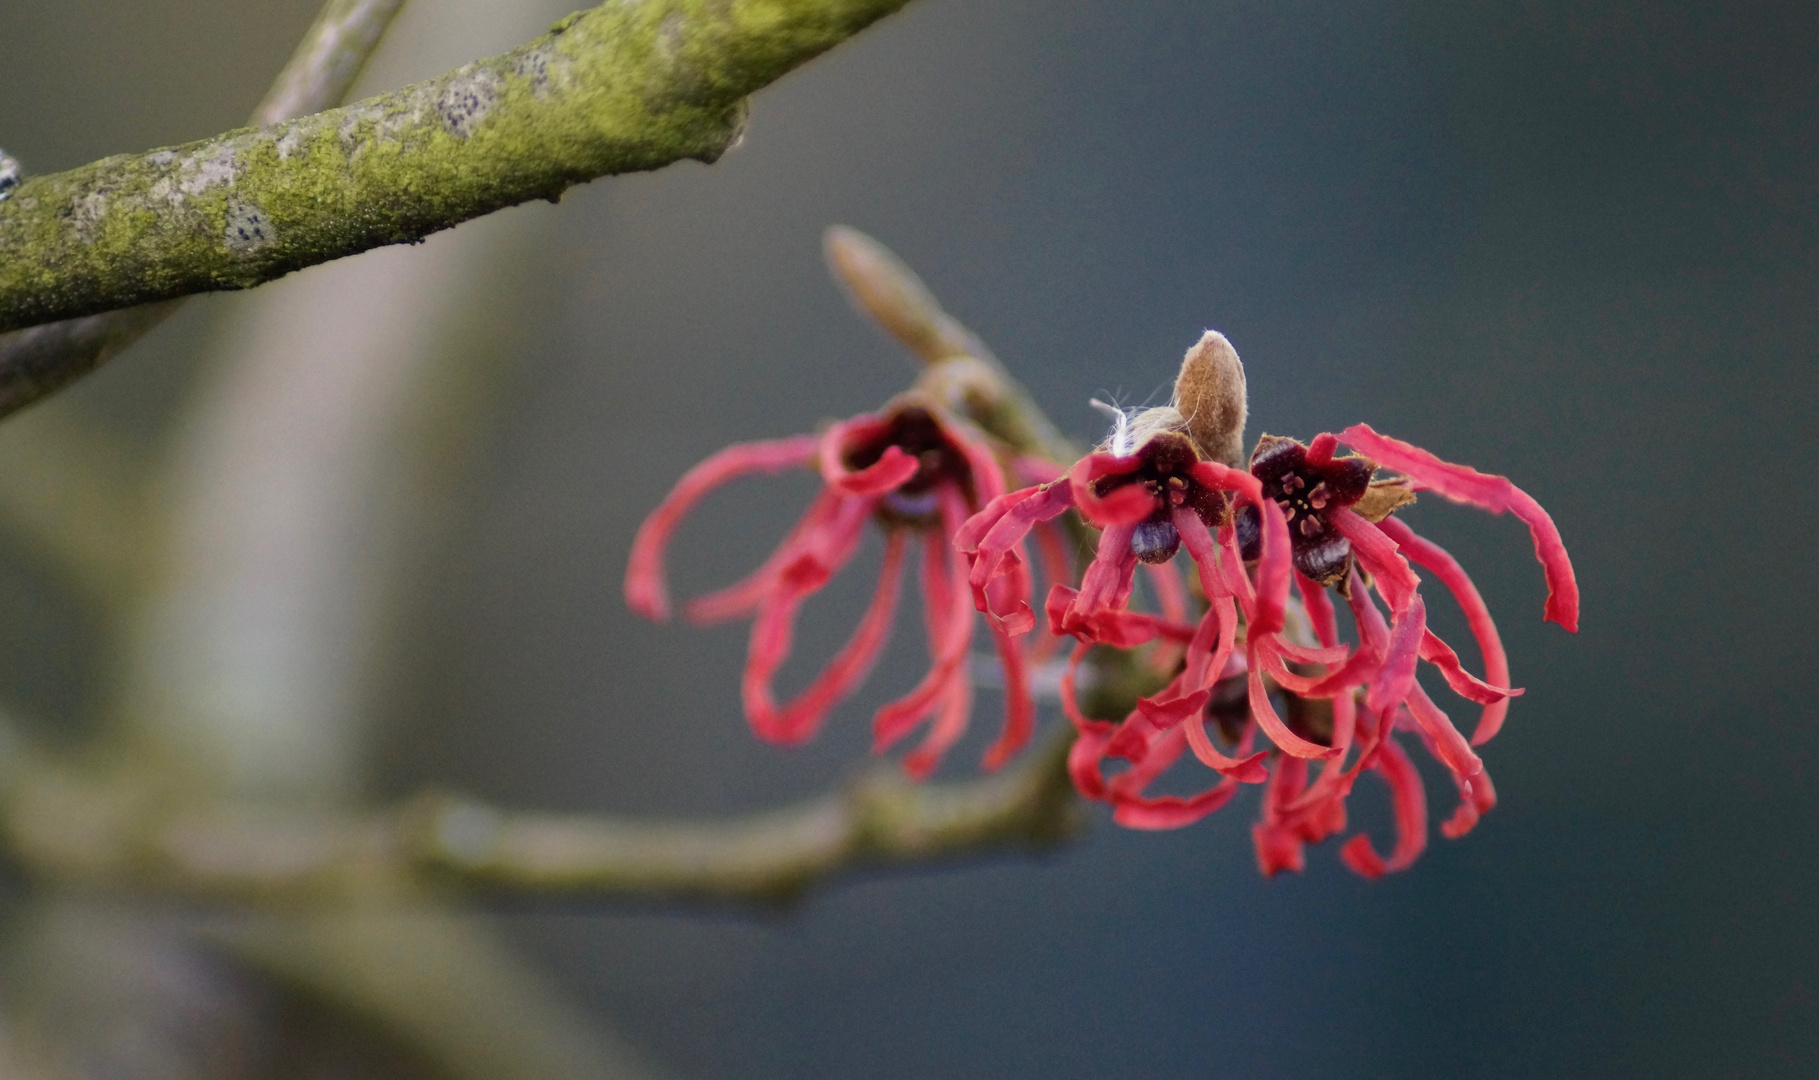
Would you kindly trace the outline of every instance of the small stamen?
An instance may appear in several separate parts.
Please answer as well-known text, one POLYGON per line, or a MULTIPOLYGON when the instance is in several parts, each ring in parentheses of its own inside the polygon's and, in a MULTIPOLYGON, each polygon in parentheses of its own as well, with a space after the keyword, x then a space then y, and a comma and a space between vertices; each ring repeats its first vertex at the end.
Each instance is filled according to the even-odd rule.
POLYGON ((1299 526, 1300 531, 1304 537, 1312 537, 1318 534, 1322 528, 1322 522, 1318 517, 1310 515, 1302 519, 1299 526))
POLYGON ((1321 481, 1309 493, 1307 497, 1309 503, 1316 509, 1324 509, 1330 500, 1330 491, 1325 481, 1321 481))

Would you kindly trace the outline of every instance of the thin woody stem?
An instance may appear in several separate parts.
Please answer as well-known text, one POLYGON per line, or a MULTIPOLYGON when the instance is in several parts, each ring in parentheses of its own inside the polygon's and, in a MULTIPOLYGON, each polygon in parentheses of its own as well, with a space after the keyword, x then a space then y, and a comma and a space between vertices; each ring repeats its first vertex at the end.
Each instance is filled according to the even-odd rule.
POLYGON ((207 901, 251 902, 271 906, 391 902, 453 888, 490 896, 563 896, 593 899, 683 899, 743 903, 780 903, 850 870, 926 863, 1006 851, 1046 849, 1075 832, 1080 820, 1065 766, 1070 732, 998 776, 951 784, 911 784, 894 768, 877 768, 844 789, 782 810, 721 822, 652 822, 593 815, 572 816, 504 811, 461 797, 426 794, 397 811, 364 816, 261 810, 242 803, 212 803, 161 814, 119 789, 88 785, 43 766, 22 770, 0 812, 10 850, 41 880, 82 887, 160 893, 207 901))
POLYGON ((329 0, 248 122, 252 126, 262 127, 305 116, 339 104, 349 92, 405 0, 329 0))
POLYGON ((745 120, 745 97, 902 6, 905 0, 617 0, 564 19, 543 37, 510 52, 342 109, 150 153, 116 156, 69 172, 27 180, 0 209, 0 331, 213 290, 251 287, 298 269, 389 244, 411 242, 478 216, 533 199, 554 199, 574 184, 613 174, 654 169, 685 159, 714 161, 737 139, 745 120))
POLYGON ((915 272, 879 241, 849 226, 834 225, 824 233, 824 251, 830 269, 855 306, 929 365, 917 386, 965 415, 1019 453, 1067 463, 1079 455, 978 337, 945 310, 915 272))
POLYGON ((664 897, 733 901, 784 901, 840 873, 863 868, 926 863, 1012 850, 1041 850, 1070 836, 1080 820, 1064 765, 1069 739, 1055 739, 1014 768, 995 777, 951 784, 915 784, 894 767, 876 769, 847 788, 790 808, 726 823, 653 825, 587 817, 499 813, 479 804, 450 799, 425 805, 413 848, 422 863, 467 885, 507 893, 664 897))
MULTIPOLYGON (((0 335, 0 417, 55 391, 112 358, 174 313, 181 302, 169 301, 45 324, 0 335)), ((263 126, 308 115, 341 103, 405 0, 329 0, 251 118, 251 125, 263 126)))

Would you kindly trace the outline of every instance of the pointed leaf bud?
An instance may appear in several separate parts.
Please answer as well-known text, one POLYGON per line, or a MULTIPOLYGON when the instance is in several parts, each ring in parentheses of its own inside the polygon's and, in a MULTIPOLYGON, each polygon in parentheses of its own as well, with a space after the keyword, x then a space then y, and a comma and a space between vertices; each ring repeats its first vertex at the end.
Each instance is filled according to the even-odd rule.
POLYGON ((891 251, 875 239, 849 226, 833 225, 824 232, 823 245, 826 262, 855 305, 926 362, 933 363, 962 355, 990 360, 990 354, 974 335, 945 313, 920 278, 891 251))
POLYGON ((1175 405, 1184 419, 1186 431, 1206 457, 1231 467, 1240 467, 1243 461, 1242 443, 1247 411, 1245 374, 1237 353, 1224 335, 1209 329, 1186 354, 1175 386, 1175 405))

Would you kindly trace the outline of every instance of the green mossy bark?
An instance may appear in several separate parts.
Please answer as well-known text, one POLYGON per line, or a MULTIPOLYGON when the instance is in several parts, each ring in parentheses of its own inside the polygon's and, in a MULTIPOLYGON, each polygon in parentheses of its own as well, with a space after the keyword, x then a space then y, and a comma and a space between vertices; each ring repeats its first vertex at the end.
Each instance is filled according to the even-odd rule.
POLYGON ((600 176, 658 168, 685 158, 712 162, 733 142, 744 118, 744 97, 907 2, 892 0, 615 0, 560 21, 545 37, 509 53, 367 101, 266 128, 245 129, 176 148, 112 157, 72 171, 28 180, 0 210, 0 332, 199 292, 250 287, 297 269, 389 244, 409 242, 497 209, 538 198, 555 199, 568 187, 600 176))

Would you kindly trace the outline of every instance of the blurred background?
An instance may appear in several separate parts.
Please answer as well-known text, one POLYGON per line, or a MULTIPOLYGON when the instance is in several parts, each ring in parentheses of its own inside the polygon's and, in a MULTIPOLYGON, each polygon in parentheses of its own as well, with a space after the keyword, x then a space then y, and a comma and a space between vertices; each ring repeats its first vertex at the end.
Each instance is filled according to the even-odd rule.
MULTIPOLYGON (((756 743, 738 711, 745 627, 648 626, 624 610, 619 583, 635 526, 687 467, 728 442, 796 433, 879 404, 915 376, 911 360, 849 311, 819 262, 823 226, 855 224, 897 249, 1074 437, 1099 435, 1089 396, 1161 401, 1184 348, 1209 326, 1228 333, 1248 365, 1252 429, 1303 437, 1358 421, 1518 482, 1554 514, 1585 589, 1581 634, 1541 624, 1542 580, 1520 525, 1426 499, 1407 519, 1461 558, 1498 617, 1523 696, 1486 755, 1502 804, 1464 841, 1438 838, 1412 872, 1368 884, 1317 847, 1303 876, 1258 877, 1248 838, 1255 796, 1188 830, 1136 834, 1104 820, 1056 854, 845 880, 788 914, 576 904, 496 904, 485 920, 583 1024, 669 1077, 1243 1077, 1810 1076, 1819 1071, 1819 863, 1810 568, 1818 523, 1798 454, 1813 444, 1819 337, 1819 10, 1809 4, 1519 0, 1390 3, 922 0, 758 96, 745 142, 720 162, 598 182, 404 248, 307 271, 252 293, 204 298, 98 375, 0 429, 0 454, 29 455, 36 429, 76 427, 109 444, 174 511, 170 548, 125 617, 23 526, 0 532, 0 701, 36 737, 68 747, 121 724, 157 725, 171 745, 219 755, 239 788, 392 800, 431 784, 529 807, 698 816, 758 809, 823 790, 866 763, 870 711, 914 682, 923 661, 912 612, 882 666, 816 744, 790 753, 756 743)), ((314 0, 12 0, 0 25, 0 144, 38 174, 239 125, 314 14, 314 0)), ((374 93, 527 40, 569 5, 543 0, 412 0, 362 85, 374 93)), ((794 476, 730 487, 688 521, 672 559, 684 595, 730 581, 761 561, 814 489, 794 476)), ((293 1041, 245 1061, 316 1055, 323 1077, 385 1059, 384 1040, 280 1007, 293 1041)), ((786 686, 843 641, 870 588, 864 562, 810 606, 786 686)), ((15 959, 52 936, 9 878, 15 959)), ((222 973, 193 1010, 220 1015, 263 999, 222 973)), ((12 994, 32 999, 62 959, 15 963, 12 994)), ((1387 800, 1361 785, 1356 818, 1385 836, 1387 800)), ((117 1076, 187 1075, 116 1048, 117 1076)), ((975 772, 980 736, 949 757, 944 776, 975 772)), ((268 1064, 191 1075, 293 1075, 268 1064)), ((973 727, 989 736, 998 720, 986 693, 973 727)))

